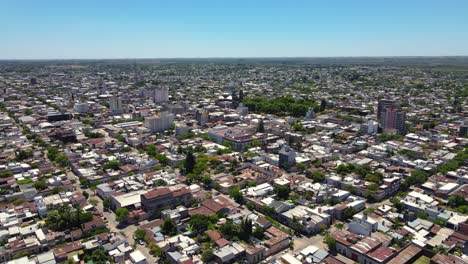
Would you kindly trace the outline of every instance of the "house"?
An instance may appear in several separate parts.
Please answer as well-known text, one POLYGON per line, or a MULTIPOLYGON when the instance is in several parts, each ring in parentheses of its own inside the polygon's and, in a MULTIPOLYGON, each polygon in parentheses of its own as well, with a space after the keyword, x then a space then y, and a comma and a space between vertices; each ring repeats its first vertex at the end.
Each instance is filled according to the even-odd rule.
POLYGON ((367 236, 370 236, 372 232, 373 232, 377 231, 378 223, 377 221, 367 216, 367 214, 357 214, 353 216, 353 221, 350 222, 348 226, 348 230, 356 234, 367 236))
POLYGON ((141 251, 137 250, 136 250, 129 254, 131 263, 136 264, 146 264, 147 262, 146 258, 142 253, 141 251))
POLYGON ((267 238, 264 242, 265 248, 266 246, 265 256, 269 256, 277 253, 284 249, 288 248, 291 241, 291 237, 287 234, 279 229, 273 226, 271 226, 271 227, 267 229, 265 233, 265 237, 267 238))
POLYGON ((230 245, 227 245, 221 248, 214 251, 213 253, 215 261, 215 262, 220 264, 223 263, 232 263, 237 260, 243 257, 245 253, 245 250, 239 243, 235 242, 230 245))

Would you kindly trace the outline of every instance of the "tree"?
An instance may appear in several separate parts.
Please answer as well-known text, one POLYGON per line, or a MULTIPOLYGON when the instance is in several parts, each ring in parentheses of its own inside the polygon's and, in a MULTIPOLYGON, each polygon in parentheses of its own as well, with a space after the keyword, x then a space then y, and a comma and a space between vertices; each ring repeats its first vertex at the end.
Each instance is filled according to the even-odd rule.
POLYGON ((257 132, 262 133, 266 132, 265 131, 264 127, 264 123, 263 119, 260 119, 259 124, 258 122, 257 132))
POLYGON ((416 169, 411 172, 410 176, 406 178, 403 182, 403 185, 409 187, 409 186, 422 184, 426 182, 429 176, 428 173, 420 169, 416 169))
POLYGON ((46 226, 53 230, 58 231, 73 229, 81 226, 81 224, 91 221, 93 217, 91 212, 84 212, 82 208, 78 206, 73 208, 67 205, 63 205, 54 210, 49 211, 45 220, 46 226))
POLYGON ((325 179, 325 175, 321 172, 317 171, 313 171, 311 174, 310 178, 315 182, 323 182, 325 179))
POLYGON ((87 262, 91 261, 95 263, 105 263, 108 261, 108 257, 104 249, 100 247, 91 251, 87 251, 84 256, 84 260, 87 262))
POLYGON ((168 183, 164 180, 162 179, 158 179, 153 182, 155 186, 166 186, 167 184, 168 183))
POLYGON ((164 252, 160 247, 153 243, 150 243, 149 246, 148 246, 151 251, 151 253, 152 255, 160 258, 164 258, 164 252))
POLYGON ((370 191, 376 191, 380 188, 379 187, 377 184, 373 183, 369 185, 368 185, 367 189, 370 191))
POLYGON ((127 208, 121 207, 122 208, 118 208, 115 213, 116 215, 116 220, 120 222, 126 219, 129 214, 129 210, 127 208))
POLYGON ((57 148, 53 147, 48 147, 47 150, 47 157, 52 161, 54 161, 56 157, 59 152, 57 148))
POLYGON ((265 231, 262 227, 256 227, 252 233, 252 237, 253 236, 258 239, 261 240, 263 239, 265 231))
POLYGON ((20 150, 16 155, 16 159, 20 161, 33 157, 33 153, 32 150, 20 150))
POLYGON ((171 236, 176 235, 177 233, 177 229, 174 223, 171 218, 166 218, 161 226, 161 232, 166 235, 171 236))
POLYGON ((207 230, 208 226, 210 223, 210 217, 203 215, 196 214, 191 216, 189 221, 190 225, 193 229, 193 231, 195 231, 200 234, 206 230, 207 230))
POLYGON ((343 220, 347 220, 353 217, 356 212, 356 210, 355 209, 351 207, 347 207, 347 208, 343 210, 343 220))
POLYGON ((242 204, 244 203, 244 198, 242 192, 241 192, 239 187, 235 186, 234 186, 230 188, 229 193, 230 197, 234 199, 237 203, 242 204))
POLYGON ((238 235, 240 239, 244 241, 248 241, 252 232, 253 228, 252 224, 252 220, 246 218, 241 221, 239 233, 238 235))
POLYGON ((193 173, 194 168, 196 163, 195 158, 192 152, 193 151, 188 151, 188 153, 187 153, 184 165, 185 165, 185 172, 186 174, 193 173))
POLYGON ((110 200, 111 199, 107 198, 103 200, 103 207, 108 209, 109 207, 110 209, 110 200))
POLYGON ((424 220, 428 219, 428 214, 424 211, 420 211, 417 213, 417 217, 421 219, 425 219, 424 220))
POLYGON ((401 213, 402 212, 404 208, 404 204, 400 201, 401 200, 395 197, 392 197, 390 200, 390 201, 397 210, 397 212, 401 213))
POLYGON ((134 236, 135 240, 146 241, 145 237, 146 235, 145 231, 142 229, 139 228, 134 231, 134 236))
POLYGON ((448 205, 451 207, 455 208, 460 206, 467 205, 468 203, 463 196, 459 195, 453 195, 455 196, 450 196, 448 199, 448 205))
POLYGON ((207 249, 202 252, 202 256, 201 258, 203 262, 204 263, 208 263, 214 260, 214 256, 213 251, 210 247, 209 249, 207 249))
POLYGON ((279 186, 275 186, 274 191, 277 197, 278 198, 282 200, 288 199, 290 191, 290 190, 289 186, 285 185, 277 185, 279 186))
POLYGON ((327 245, 329 250, 332 251, 336 251, 336 239, 332 237, 327 235, 327 236, 324 237, 324 241, 323 242, 327 245))
POLYGON ((120 165, 119 161, 117 160, 111 160, 107 162, 102 166, 103 170, 110 170, 108 169, 114 170, 118 170, 120 165))
POLYGON ((239 226, 234 224, 232 221, 233 220, 227 220, 226 223, 222 224, 219 228, 220 233, 224 236, 223 237, 229 240, 231 239, 239 234, 239 226))
POLYGON ((65 154, 61 153, 60 153, 56 156, 55 160, 60 166, 65 167, 69 165, 70 163, 68 158, 65 154))
POLYGON ((38 181, 34 183, 33 187, 38 190, 42 190, 47 189, 48 185, 46 182, 41 180, 42 181, 38 181))

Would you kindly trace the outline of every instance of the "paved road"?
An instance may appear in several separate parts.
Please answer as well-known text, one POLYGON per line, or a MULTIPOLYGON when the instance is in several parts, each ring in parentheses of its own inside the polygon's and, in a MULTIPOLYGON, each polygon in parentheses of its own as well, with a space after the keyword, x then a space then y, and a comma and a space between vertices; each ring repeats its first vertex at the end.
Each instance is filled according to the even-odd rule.
MULTIPOLYGON (((89 197, 99 201, 97 206, 98 210, 102 212, 107 221, 107 227, 113 232, 121 234, 126 237, 127 240, 130 245, 134 245, 135 241, 133 238, 134 233, 138 226, 134 225, 129 225, 124 227, 120 227, 118 222, 116 221, 114 212, 108 211, 104 211, 102 200, 97 195, 91 194, 89 197)), ((157 259, 150 254, 149 248, 145 247, 147 246, 136 243, 136 249, 140 250, 147 259, 147 263, 157 263, 157 259)))
MULTIPOLYGON (((138 227, 134 225, 129 225, 123 228, 118 228, 118 223, 115 219, 115 214, 110 211, 104 211, 102 199, 96 195, 91 190, 87 189, 85 190, 90 194, 89 199, 92 199, 98 201, 97 208, 98 211, 102 212, 107 221, 107 226, 110 230, 112 232, 118 233, 124 235, 131 246, 135 244, 134 238, 133 240, 133 235, 135 231, 138 227)), ((144 245, 136 244, 136 249, 140 250, 147 259, 147 263, 157 263, 157 259, 151 255, 149 249, 144 245)), ((77 180, 75 185, 78 192, 82 192, 83 190, 79 183, 79 178, 72 172, 68 170, 67 174, 68 180, 77 180)))

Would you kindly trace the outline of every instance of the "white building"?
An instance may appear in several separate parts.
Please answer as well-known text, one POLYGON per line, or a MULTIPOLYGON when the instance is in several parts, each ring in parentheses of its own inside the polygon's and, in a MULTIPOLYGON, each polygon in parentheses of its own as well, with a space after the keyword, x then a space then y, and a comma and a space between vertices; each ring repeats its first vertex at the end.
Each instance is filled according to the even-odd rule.
POLYGON ((164 131, 168 129, 172 126, 174 119, 174 115, 166 112, 162 112, 158 115, 155 115, 150 117, 146 117, 144 122, 144 126, 149 129, 153 132, 160 132, 164 131))
POLYGON ((130 256, 131 263, 136 264, 146 264, 147 262, 146 258, 142 253, 141 251, 137 250, 136 250, 131 253, 130 252, 129 258, 130 256))
POLYGON ((110 110, 112 114, 121 114, 123 113, 123 109, 122 102, 121 98, 117 96, 113 96, 109 98, 109 104, 110 110))
POLYGON ((79 113, 87 113, 89 111, 89 107, 88 103, 84 102, 80 103, 76 103, 74 106, 74 110, 79 113))
POLYGON ((153 102, 156 103, 161 103, 169 101, 169 92, 168 88, 156 87, 152 87, 144 90, 145 97, 146 96, 152 98, 153 102))
POLYGON ((45 217, 47 214, 47 208, 44 200, 42 196, 36 196, 38 197, 34 197, 34 202, 38 210, 38 213, 41 218, 45 217))
POLYGON ((372 232, 373 232, 377 231, 378 223, 377 221, 371 218, 370 218, 365 214, 357 214, 353 216, 353 221, 350 222, 348 226, 349 231, 353 232, 353 233, 361 235, 370 236, 372 232))

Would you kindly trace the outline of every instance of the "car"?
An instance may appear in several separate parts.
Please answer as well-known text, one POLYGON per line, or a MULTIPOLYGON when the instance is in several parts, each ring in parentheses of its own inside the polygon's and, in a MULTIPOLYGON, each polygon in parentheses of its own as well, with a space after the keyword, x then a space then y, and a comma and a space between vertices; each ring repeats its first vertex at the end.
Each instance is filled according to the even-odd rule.
POLYGON ((144 245, 144 241, 143 240, 139 240, 138 242, 140 245, 144 245))

